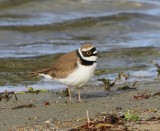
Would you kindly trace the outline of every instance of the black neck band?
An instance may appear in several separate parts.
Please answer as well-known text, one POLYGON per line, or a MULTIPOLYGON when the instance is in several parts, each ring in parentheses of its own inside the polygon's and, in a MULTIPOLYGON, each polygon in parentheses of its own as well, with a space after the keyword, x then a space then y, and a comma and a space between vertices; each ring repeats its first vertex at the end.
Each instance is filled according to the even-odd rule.
POLYGON ((93 65, 93 64, 97 62, 95 61, 88 61, 83 59, 79 53, 77 49, 77 54, 79 57, 81 61, 81 64, 87 66, 93 65))

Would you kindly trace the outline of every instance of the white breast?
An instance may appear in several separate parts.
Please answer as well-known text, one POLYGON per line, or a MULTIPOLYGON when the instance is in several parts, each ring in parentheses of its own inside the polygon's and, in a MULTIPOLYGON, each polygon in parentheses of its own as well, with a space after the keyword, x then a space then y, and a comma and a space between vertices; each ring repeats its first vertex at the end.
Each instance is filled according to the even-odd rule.
POLYGON ((57 80, 69 86, 78 87, 80 87, 86 84, 91 78, 94 74, 95 69, 97 64, 95 63, 91 66, 87 66, 81 65, 79 62, 78 64, 78 68, 75 69, 67 78, 63 79, 59 79, 57 80))

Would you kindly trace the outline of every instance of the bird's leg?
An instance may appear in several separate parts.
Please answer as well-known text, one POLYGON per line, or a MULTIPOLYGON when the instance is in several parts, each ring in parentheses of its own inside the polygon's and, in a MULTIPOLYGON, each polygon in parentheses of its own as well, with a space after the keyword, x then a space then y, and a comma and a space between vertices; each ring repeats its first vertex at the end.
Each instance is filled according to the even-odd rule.
POLYGON ((68 87, 68 92, 69 98, 69 102, 72 102, 71 95, 70 87, 68 87))
POLYGON ((77 89, 78 98, 78 102, 79 102, 83 101, 81 99, 79 87, 77 89))

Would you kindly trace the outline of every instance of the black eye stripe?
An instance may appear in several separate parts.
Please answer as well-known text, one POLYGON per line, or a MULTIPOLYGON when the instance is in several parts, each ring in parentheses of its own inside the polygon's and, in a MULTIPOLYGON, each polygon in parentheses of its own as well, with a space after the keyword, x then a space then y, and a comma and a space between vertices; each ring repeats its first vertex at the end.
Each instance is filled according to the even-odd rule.
MULTIPOLYGON (((82 65, 89 66, 93 65, 93 64, 97 62, 95 61, 90 61, 83 59, 83 58, 77 49, 77 54, 79 57, 81 61, 82 65)), ((83 52, 82 51, 82 53, 83 53, 83 52)))
POLYGON ((84 51, 82 51, 83 56, 88 56, 88 54, 84 51))
POLYGON ((90 50, 92 52, 96 51, 96 48, 95 47, 90 50))
POLYGON ((93 54, 94 51, 95 53, 96 49, 94 46, 91 50, 88 51, 92 53, 88 54, 87 51, 82 51, 83 56, 88 57, 93 56, 97 56, 97 53, 93 54))

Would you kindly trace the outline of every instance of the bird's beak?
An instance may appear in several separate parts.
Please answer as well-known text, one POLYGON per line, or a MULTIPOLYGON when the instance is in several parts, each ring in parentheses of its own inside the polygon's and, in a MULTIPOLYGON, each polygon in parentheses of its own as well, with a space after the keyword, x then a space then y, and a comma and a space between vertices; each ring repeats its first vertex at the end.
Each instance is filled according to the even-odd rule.
POLYGON ((103 57, 99 54, 97 54, 97 57, 99 58, 103 57))

